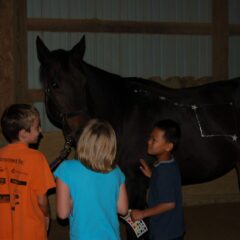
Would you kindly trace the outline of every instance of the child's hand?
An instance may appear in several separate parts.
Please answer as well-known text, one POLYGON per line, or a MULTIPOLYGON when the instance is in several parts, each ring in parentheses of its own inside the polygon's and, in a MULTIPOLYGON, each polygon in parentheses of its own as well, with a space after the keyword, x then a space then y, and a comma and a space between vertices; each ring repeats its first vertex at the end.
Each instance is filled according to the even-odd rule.
POLYGON ((144 210, 140 210, 134 209, 136 210, 131 210, 130 215, 133 222, 138 221, 136 220, 140 220, 144 218, 143 211, 144 210))
POLYGON ((152 174, 152 171, 144 159, 140 159, 140 163, 141 163, 140 169, 145 176, 150 178, 152 174))

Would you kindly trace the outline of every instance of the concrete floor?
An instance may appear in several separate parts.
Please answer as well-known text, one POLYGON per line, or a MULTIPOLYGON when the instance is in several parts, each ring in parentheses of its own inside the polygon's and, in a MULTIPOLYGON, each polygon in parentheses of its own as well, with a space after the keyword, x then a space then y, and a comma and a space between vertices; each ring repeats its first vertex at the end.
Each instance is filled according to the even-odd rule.
MULTIPOLYGON (((186 233, 185 240, 240 240, 240 203, 225 203, 223 204, 214 204, 210 205, 198 206, 185 207, 186 233)), ((69 240, 68 233, 69 228, 66 224, 62 226, 56 221, 53 221, 51 227, 49 236, 49 240, 69 240)))

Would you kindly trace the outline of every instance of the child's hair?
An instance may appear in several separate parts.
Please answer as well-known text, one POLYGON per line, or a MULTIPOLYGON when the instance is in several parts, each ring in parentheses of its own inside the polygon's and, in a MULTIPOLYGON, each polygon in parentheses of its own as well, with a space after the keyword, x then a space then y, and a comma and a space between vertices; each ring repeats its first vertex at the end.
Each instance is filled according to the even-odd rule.
POLYGON ((116 156, 117 146, 116 136, 114 131, 110 124, 104 121, 101 121, 97 119, 94 119, 89 121, 89 122, 84 129, 78 141, 77 148, 77 153, 78 157, 83 164, 87 167, 94 171, 101 172, 108 172, 112 170, 115 166, 115 160, 116 156))
POLYGON ((3 113, 1 120, 1 126, 3 135, 4 135, 9 142, 11 142, 15 140, 18 140, 18 137, 20 130, 25 129, 25 130, 30 132, 31 127, 35 119, 40 118, 38 110, 33 106, 32 105, 24 104, 13 104, 6 108, 4 112, 3 113))
POLYGON ((154 127, 155 127, 163 131, 164 131, 164 136, 167 141, 173 144, 173 147, 172 152, 174 152, 177 148, 180 141, 181 135, 181 130, 177 122, 174 121, 170 119, 164 119, 166 120, 161 120, 155 123, 154 127))

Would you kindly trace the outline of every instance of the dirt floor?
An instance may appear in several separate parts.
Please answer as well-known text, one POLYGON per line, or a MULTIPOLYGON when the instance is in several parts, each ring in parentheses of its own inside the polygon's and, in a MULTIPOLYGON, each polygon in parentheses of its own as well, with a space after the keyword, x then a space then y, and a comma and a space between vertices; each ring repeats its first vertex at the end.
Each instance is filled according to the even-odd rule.
MULTIPOLYGON (((216 204, 201 206, 197 206, 185 207, 186 233, 185 240, 240 240, 240 203, 225 203, 223 204, 216 204)), ((56 220, 52 222, 51 230, 49 236, 49 240, 68 240, 68 227, 65 223, 65 226, 61 226, 56 220)))

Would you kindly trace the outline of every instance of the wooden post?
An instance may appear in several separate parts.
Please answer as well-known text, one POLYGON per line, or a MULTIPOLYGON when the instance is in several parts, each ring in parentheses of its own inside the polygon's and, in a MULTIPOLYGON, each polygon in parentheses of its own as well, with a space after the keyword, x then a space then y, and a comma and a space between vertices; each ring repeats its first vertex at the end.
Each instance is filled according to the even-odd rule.
POLYGON ((17 90, 15 95, 17 104, 18 103, 26 103, 28 100, 26 96, 27 96, 28 85, 27 74, 27 5, 26 0, 14 0, 15 5, 14 7, 14 11, 16 15, 15 18, 15 73, 15 84, 17 90))
POLYGON ((2 115, 3 110, 9 105, 18 101, 23 95, 21 86, 20 82, 26 82, 27 65, 26 64, 26 0, 0 0, 0 14, 1 18, 0 25, 0 100, 0 115, 2 115))
POLYGON ((13 52, 14 46, 14 29, 10 26, 12 26, 14 17, 13 10, 13 0, 0 0, 0 14, 1 18, 0 25, 0 99, 1 97, 0 106, 0 113, 2 116, 2 112, 6 106, 14 102, 15 100, 15 86, 14 81, 15 77, 14 64, 14 50, 13 52))
POLYGON ((229 75, 228 59, 229 57, 229 32, 228 5, 228 0, 212 0, 212 20, 213 24, 212 47, 212 72, 213 80, 224 80, 228 79, 229 75))

